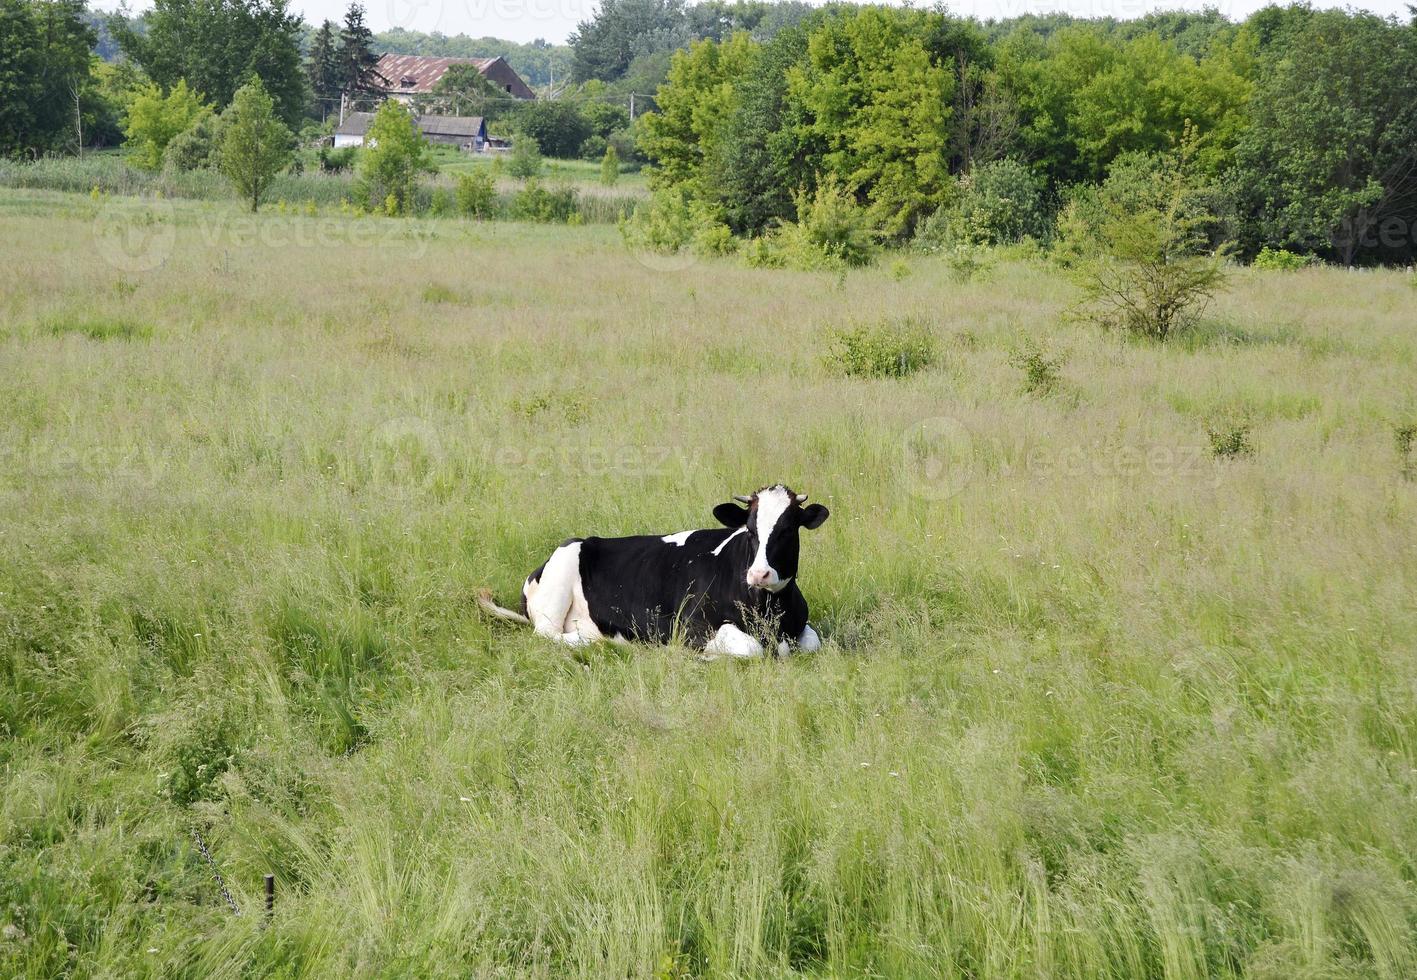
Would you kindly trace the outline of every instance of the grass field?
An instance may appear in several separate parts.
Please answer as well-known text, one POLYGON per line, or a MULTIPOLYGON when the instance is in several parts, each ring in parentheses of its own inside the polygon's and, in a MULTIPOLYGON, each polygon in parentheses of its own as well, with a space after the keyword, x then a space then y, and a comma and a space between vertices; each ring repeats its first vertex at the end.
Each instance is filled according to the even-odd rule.
POLYGON ((1409 977, 1417 973, 1417 488, 1395 432, 1417 420, 1417 290, 1398 272, 1237 273, 1201 335, 1165 346, 1127 342, 1062 317, 1072 290, 1045 264, 1001 259, 988 279, 956 285, 939 258, 903 258, 840 278, 703 259, 678 268, 628 254, 612 228, 240 215, 231 203, 147 202, 7 190, 0 195, 0 849, 0 976, 538 976, 1409 977), (827 648, 785 661, 702 663, 685 648, 595 648, 578 657, 476 614, 479 585, 512 600, 522 577, 564 537, 708 527, 713 504, 781 479, 831 507, 832 519, 805 538, 801 581, 827 648), (911 315, 938 345, 933 365, 906 379, 839 378, 823 363, 830 330, 911 315), (1012 353, 1030 339, 1064 360, 1052 394, 1028 395, 1012 353), (193 840, 201 832, 241 914, 228 907, 193 840), (265 873, 278 879, 274 919, 260 914, 265 873))

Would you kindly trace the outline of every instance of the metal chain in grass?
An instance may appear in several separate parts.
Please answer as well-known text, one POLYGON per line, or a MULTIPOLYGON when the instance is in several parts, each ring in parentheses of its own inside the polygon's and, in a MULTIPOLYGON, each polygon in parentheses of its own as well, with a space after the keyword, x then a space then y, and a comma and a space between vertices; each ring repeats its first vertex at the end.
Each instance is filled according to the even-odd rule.
POLYGON ((229 891, 223 878, 215 863, 199 830, 193 827, 193 836, 199 850, 209 866, 222 896, 235 914, 239 916, 241 912, 229 891))

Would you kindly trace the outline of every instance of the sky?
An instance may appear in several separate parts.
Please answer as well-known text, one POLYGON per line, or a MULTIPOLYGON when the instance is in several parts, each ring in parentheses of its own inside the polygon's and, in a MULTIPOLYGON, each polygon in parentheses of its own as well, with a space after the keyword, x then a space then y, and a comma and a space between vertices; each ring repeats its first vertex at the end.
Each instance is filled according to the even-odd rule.
MULTIPOLYGON (((592 17, 598 0, 365 0, 367 22, 375 32, 397 27, 422 32, 496 37, 524 43, 539 38, 562 44, 579 22, 592 17)), ((1026 13, 1063 12, 1082 17, 1134 18, 1153 10, 1196 9, 1213 5, 1231 19, 1241 19, 1267 4, 1265 0, 1214 0, 1210 3, 1157 0, 954 0, 947 5, 952 12, 981 19, 1011 17, 1026 13)), ((291 7, 314 25, 326 18, 340 22, 349 0, 292 0, 291 7)), ((1356 0, 1350 5, 1385 15, 1394 14, 1406 20, 1408 0, 1356 0)), ((135 14, 151 6, 151 0, 137 0, 129 6, 135 14)), ((117 3, 101 0, 93 5, 101 9, 113 9, 117 3)), ((1316 2, 1316 7, 1345 6, 1349 4, 1316 2)))

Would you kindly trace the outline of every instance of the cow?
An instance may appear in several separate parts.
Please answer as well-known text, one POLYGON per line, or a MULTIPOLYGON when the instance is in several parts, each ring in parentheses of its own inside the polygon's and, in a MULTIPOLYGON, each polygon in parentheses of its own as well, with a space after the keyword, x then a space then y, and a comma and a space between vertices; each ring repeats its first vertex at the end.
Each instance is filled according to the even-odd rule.
POLYGON ((804 506, 807 496, 778 483, 714 507, 713 515, 724 527, 618 538, 570 538, 523 582, 521 613, 498 605, 486 588, 479 594, 479 606, 495 617, 531 625, 536 632, 576 648, 595 641, 668 643, 675 638, 702 648, 706 656, 758 657, 765 652, 762 638, 774 643, 779 656, 795 647, 808 652, 820 648, 820 638, 808 621, 808 605, 798 585, 799 530, 819 528, 830 513, 821 503, 804 506))

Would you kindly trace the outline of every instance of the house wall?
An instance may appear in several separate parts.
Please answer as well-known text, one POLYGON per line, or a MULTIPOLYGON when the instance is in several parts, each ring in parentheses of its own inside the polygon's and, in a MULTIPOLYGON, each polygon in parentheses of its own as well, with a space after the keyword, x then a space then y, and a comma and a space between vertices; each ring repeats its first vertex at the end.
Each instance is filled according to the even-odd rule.
POLYGON ((364 136, 334 134, 334 148, 355 147, 363 146, 364 142, 364 136))
POLYGON ((535 93, 527 86, 516 72, 503 60, 499 59, 491 64, 482 74, 495 84, 501 90, 515 97, 523 99, 535 99, 535 93))

